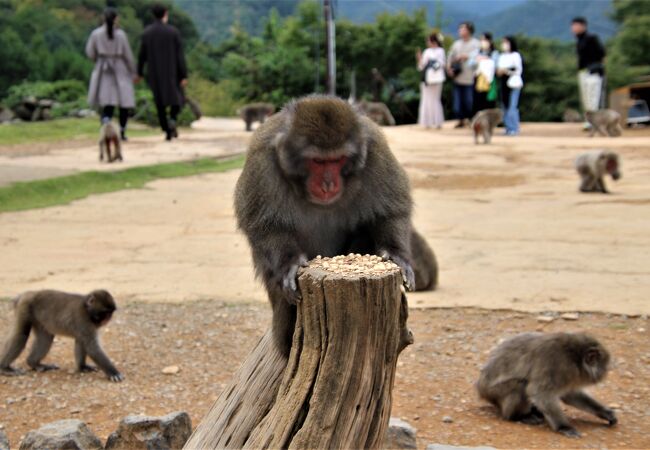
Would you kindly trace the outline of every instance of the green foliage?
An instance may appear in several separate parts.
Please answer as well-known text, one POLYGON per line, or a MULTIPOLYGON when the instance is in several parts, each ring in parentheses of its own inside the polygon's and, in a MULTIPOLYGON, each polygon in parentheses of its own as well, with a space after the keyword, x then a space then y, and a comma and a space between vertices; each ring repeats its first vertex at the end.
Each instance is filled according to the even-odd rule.
POLYGON ((158 179, 190 176, 205 173, 226 171, 242 167, 244 158, 240 157, 221 161, 210 158, 206 158, 187 162, 169 163, 137 167, 124 170, 105 172, 91 171, 67 176, 27 182, 20 182, 4 187, 0 187, 0 212, 16 211, 67 204, 75 200, 83 199, 89 195, 107 193, 127 189, 137 189, 142 188, 151 181, 158 179))
POLYGON ((614 88, 629 84, 642 75, 650 74, 650 23, 650 2, 645 1, 615 0, 613 17, 621 24, 620 30, 608 47, 608 56, 607 63, 610 86, 614 88))
POLYGON ((8 106, 13 106, 19 103, 23 98, 31 96, 41 99, 50 99, 59 102, 68 102, 75 101, 86 96, 87 88, 85 84, 78 80, 63 80, 51 82, 40 81, 34 82, 26 82, 10 87, 5 102, 8 106))
POLYGON ((237 91, 239 88, 236 80, 226 80, 216 83, 203 79, 195 75, 191 75, 186 90, 187 96, 199 103, 203 114, 207 116, 231 116, 236 114, 236 110, 243 105, 243 101, 235 99, 231 93, 237 91))

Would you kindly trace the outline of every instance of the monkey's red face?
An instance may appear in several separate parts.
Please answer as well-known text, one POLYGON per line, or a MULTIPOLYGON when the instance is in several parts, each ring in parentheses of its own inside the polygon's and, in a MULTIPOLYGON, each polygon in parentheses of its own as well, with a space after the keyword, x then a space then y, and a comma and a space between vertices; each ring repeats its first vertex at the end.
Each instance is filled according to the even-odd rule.
POLYGON ((348 159, 346 156, 336 156, 334 157, 317 157, 308 159, 307 162, 308 175, 306 183, 310 201, 317 204, 324 205, 328 205, 334 203, 341 197, 344 187, 344 183, 341 172, 348 159))

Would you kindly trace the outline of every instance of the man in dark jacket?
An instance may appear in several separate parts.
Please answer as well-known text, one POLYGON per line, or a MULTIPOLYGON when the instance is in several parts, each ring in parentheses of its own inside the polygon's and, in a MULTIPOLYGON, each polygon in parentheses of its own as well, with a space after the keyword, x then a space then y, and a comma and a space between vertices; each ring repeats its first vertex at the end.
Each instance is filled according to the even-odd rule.
POLYGON ((152 91, 157 109, 160 126, 165 131, 167 140, 177 137, 176 120, 184 99, 182 89, 187 83, 187 70, 179 32, 175 27, 167 24, 168 18, 168 11, 166 7, 156 4, 151 10, 156 20, 145 29, 142 36, 138 62, 138 77, 144 77, 144 66, 147 65, 146 79, 149 86, 152 91), (169 119, 166 113, 169 106, 169 119))
POLYGON ((594 111, 605 107, 605 95, 603 95, 605 86, 604 77, 605 73, 604 68, 605 49, 596 35, 587 32, 587 20, 581 17, 577 17, 572 20, 571 28, 573 33, 577 39, 577 43, 576 47, 578 59, 578 79, 583 106, 585 111, 594 111))

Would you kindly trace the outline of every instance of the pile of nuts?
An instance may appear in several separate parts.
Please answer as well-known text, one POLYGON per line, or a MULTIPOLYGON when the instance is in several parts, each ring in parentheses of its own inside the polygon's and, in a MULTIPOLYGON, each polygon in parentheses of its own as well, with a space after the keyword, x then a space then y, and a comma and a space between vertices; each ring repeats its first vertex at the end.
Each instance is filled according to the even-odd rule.
POLYGON ((332 273, 348 275, 381 275, 392 272, 399 269, 397 265, 391 261, 386 261, 376 255, 364 255, 351 253, 347 255, 341 255, 333 257, 323 257, 319 255, 308 263, 310 268, 320 268, 332 273))

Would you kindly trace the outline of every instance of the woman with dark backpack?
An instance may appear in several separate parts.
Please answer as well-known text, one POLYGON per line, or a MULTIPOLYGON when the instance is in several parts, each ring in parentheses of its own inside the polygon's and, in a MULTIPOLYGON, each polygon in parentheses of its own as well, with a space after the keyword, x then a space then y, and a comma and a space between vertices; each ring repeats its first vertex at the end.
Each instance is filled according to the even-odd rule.
POLYGON ((442 46, 443 37, 439 34, 433 33, 427 39, 427 47, 422 53, 419 49, 416 55, 418 68, 421 72, 422 82, 421 80, 419 114, 418 123, 425 128, 435 127, 439 130, 444 122, 444 114, 441 101, 442 89, 445 78, 445 71, 446 61, 445 52, 442 46))
POLYGON ((93 31, 86 44, 86 55, 96 63, 91 76, 88 95, 88 101, 91 106, 100 108, 101 119, 102 125, 112 119, 115 108, 119 106, 119 120, 122 140, 126 140, 126 128, 130 109, 135 107, 133 80, 136 74, 136 68, 134 59, 126 33, 118 27, 118 18, 117 11, 113 8, 107 8, 104 13, 104 24, 93 31))

